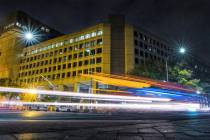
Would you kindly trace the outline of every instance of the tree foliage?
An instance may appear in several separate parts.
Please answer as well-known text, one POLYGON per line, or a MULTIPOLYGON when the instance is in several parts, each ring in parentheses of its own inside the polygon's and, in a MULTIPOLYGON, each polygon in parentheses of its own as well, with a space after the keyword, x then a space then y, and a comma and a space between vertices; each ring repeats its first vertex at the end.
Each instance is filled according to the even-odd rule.
MULTIPOLYGON (((168 67, 169 71, 169 81, 178 83, 185 86, 198 89, 200 90, 200 89, 199 85, 200 81, 199 79, 194 79, 193 76, 193 71, 189 70, 191 69, 186 68, 186 64, 184 63, 179 63, 172 66, 169 65, 168 67)), ((142 76, 158 80, 165 80, 166 78, 166 76, 165 65, 159 62, 155 61, 149 61, 144 65, 138 65, 132 70, 130 74, 138 76, 142 76)))
POLYGON ((172 65, 169 69, 170 80, 178 83, 185 86, 193 88, 200 89, 199 85, 200 81, 199 79, 194 79, 193 76, 193 71, 192 71, 184 66, 187 64, 182 63, 178 63, 180 64, 177 64, 173 66, 172 65))

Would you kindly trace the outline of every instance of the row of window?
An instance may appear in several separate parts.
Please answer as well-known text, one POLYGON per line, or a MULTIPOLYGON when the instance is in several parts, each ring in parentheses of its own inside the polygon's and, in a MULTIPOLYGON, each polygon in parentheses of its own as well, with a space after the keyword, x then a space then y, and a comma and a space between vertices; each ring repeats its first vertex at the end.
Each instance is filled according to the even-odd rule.
MULTIPOLYGON (((166 61, 164 59, 150 54, 151 55, 146 56, 148 57, 148 59, 156 61, 156 60, 163 63, 166 61)), ((144 64, 144 59, 140 57, 139 59, 139 57, 135 57, 135 64, 144 64)))
POLYGON ((169 55, 163 51, 159 51, 155 52, 151 50, 147 51, 143 50, 139 50, 138 48, 135 48, 135 55, 138 56, 144 57, 144 55, 147 59, 147 55, 152 54, 156 55, 157 56, 166 57, 169 55))
POLYGON ((149 50, 153 48, 155 51, 169 51, 169 48, 165 46, 160 48, 160 47, 155 46, 146 44, 146 43, 141 42, 143 41, 134 40, 134 42, 135 46, 139 46, 137 47, 142 48, 147 50, 148 49, 149 50))
POLYGON ((101 67, 97 67, 95 68, 87 69, 75 71, 63 73, 59 73, 55 74, 47 75, 43 77, 43 76, 36 77, 34 78, 20 79, 20 82, 33 82, 44 81, 44 77, 50 79, 54 80, 57 79, 62 79, 67 78, 74 77, 78 76, 83 73, 83 74, 94 73, 92 72, 100 73, 102 72, 102 68, 101 67))
MULTIPOLYGON (((61 65, 62 67, 62 69, 71 68, 71 67, 75 67, 80 66, 78 67, 85 65, 98 64, 102 62, 102 58, 101 57, 97 57, 95 58, 91 58, 89 61, 88 59, 83 61, 74 62, 66 64, 55 66, 53 66, 53 70, 55 71, 56 70, 61 70, 61 65)), ((48 64, 48 60, 44 61, 41 61, 41 63, 39 62, 27 65, 24 65, 20 67, 20 70, 25 70, 38 67, 41 66, 46 65, 48 64)), ((51 67, 47 68, 50 70, 47 71, 43 71, 46 72, 51 72, 51 67)), ((57 58, 55 58, 54 61, 55 64, 57 59, 57 58)), ((49 61, 49 64, 53 63, 51 62, 53 61, 49 61)))
POLYGON ((154 39, 153 39, 150 37, 146 35, 136 31, 134 31, 134 37, 149 43, 150 44, 156 45, 157 46, 166 48, 166 46, 162 43, 154 39))
POLYGON ((95 32, 85 34, 77 37, 72 38, 68 40, 66 40, 52 44, 48 46, 41 48, 37 49, 27 53, 26 55, 29 55, 37 53, 51 49, 58 47, 62 47, 61 46, 70 44, 81 41, 92 38, 97 36, 101 36, 103 33, 103 31, 101 30, 97 30, 99 31, 93 31, 95 32))
MULTIPOLYGON (((67 60, 72 60, 70 59, 74 58, 72 59, 81 58, 84 56, 86 57, 90 55, 101 54, 102 52, 102 48, 96 48, 98 49, 93 49, 87 50, 83 52, 83 51, 78 53, 74 53, 73 55, 71 54, 67 56, 63 56, 63 62, 65 62, 67 60)), ((31 57, 25 58, 21 60, 21 64, 22 63, 34 61, 41 59, 50 57, 55 56, 57 56, 57 54, 63 54, 63 51, 65 54, 65 47, 64 49, 56 50, 53 52, 42 54, 31 57)), ((62 61, 62 57, 60 57, 57 59, 60 59, 57 61, 61 62, 62 61)), ((56 62, 57 57, 56 59, 55 57, 54 59, 56 62)), ((50 60, 52 61, 51 58, 50 60)), ((50 63, 51 65, 51 62, 50 63)))

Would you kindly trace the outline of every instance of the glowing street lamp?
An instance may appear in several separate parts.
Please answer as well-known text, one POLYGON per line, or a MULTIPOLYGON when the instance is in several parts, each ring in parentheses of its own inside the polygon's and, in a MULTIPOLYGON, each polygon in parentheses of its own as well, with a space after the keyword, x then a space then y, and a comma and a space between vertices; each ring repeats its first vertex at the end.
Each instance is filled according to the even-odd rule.
POLYGON ((24 38, 27 40, 31 40, 35 37, 34 36, 32 32, 27 32, 24 34, 24 38))
POLYGON ((183 54, 186 52, 186 49, 182 47, 181 47, 179 51, 182 55, 183 54))

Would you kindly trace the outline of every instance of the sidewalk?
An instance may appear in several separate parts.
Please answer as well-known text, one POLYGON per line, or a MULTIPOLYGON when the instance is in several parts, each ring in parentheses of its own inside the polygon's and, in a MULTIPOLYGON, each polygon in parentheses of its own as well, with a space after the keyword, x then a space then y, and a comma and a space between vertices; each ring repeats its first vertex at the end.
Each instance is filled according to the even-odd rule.
MULTIPOLYGON (((59 126, 55 126, 55 129, 46 130, 46 132, 32 133, 23 133, 13 134, 9 135, 5 134, 0 135, 0 140, 29 140, 34 139, 41 140, 39 139, 48 140, 210 140, 210 119, 192 119, 190 120, 171 121, 157 120, 150 120, 136 121, 136 123, 131 123, 125 121, 125 123, 121 123, 113 122, 113 125, 102 126, 103 122, 102 120, 101 123, 92 123, 86 124, 85 128, 81 127, 65 130, 59 129, 59 126)), ((27 127, 34 127, 31 125, 26 126, 22 125, 24 126, 16 129, 27 129, 27 127)), ((40 128, 48 126, 43 126, 40 123, 40 128)), ((64 125, 71 125, 66 122, 63 126, 64 125)), ((9 129, 8 127, 4 129, 9 129)), ((82 124, 77 124, 80 125, 82 124)))

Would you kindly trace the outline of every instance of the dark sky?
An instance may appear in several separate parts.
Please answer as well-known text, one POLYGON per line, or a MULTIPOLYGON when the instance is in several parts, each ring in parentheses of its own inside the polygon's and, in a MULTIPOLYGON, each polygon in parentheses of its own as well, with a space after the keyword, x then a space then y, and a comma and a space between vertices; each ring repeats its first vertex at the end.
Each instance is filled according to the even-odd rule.
POLYGON ((17 10, 22 10, 26 12, 35 18, 47 24, 56 29, 65 33, 69 33, 87 26, 93 25, 100 22, 105 20, 105 19, 109 13, 116 13, 125 14, 128 22, 139 26, 147 30, 167 39, 173 43, 184 44, 188 49, 188 53, 193 57, 198 55, 206 60, 210 62, 210 0, 0 0, 0 23, 7 14, 12 11, 17 10))

